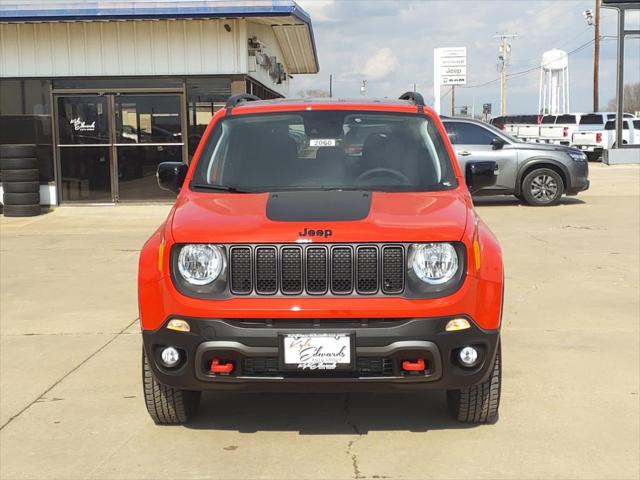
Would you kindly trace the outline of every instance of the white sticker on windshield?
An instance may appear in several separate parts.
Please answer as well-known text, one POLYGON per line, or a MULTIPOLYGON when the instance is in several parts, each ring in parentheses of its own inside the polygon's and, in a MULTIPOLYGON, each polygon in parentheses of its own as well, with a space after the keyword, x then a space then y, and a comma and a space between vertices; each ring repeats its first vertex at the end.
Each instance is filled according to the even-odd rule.
POLYGON ((334 139, 310 139, 310 147, 332 147, 336 146, 336 140, 334 139))

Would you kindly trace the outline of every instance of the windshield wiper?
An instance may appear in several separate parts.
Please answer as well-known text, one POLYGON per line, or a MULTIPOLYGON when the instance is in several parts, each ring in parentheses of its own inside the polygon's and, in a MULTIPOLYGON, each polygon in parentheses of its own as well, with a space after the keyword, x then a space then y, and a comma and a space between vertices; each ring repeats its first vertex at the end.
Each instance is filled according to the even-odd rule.
POLYGON ((201 184, 193 184, 192 182, 191 187, 193 188, 210 190, 215 191, 227 192, 232 193, 261 193, 259 192, 240 189, 236 187, 228 185, 201 184))

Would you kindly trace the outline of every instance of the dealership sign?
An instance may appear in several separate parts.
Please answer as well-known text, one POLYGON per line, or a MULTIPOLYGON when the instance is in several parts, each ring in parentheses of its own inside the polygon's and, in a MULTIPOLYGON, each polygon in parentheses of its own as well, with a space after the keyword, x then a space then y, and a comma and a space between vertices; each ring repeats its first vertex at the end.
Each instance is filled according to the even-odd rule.
POLYGON ((434 49, 434 71, 436 74, 435 80, 441 85, 465 85, 467 76, 467 47, 451 47, 449 48, 438 48, 434 49))
POLYGON ((441 112, 441 86, 447 86, 466 85, 467 81, 467 47, 447 47, 445 48, 438 48, 434 49, 434 109, 439 115, 441 112))

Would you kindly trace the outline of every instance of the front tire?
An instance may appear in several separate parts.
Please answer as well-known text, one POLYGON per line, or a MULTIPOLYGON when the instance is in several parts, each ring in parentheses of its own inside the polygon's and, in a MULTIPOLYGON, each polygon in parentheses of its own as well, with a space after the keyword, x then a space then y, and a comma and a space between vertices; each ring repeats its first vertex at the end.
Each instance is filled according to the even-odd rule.
POLYGON ((534 170, 527 174, 522 183, 522 194, 526 202, 533 206, 549 206, 556 205, 560 200, 564 192, 564 183, 559 173, 549 168, 540 168, 534 170))
POLYGON ((486 381, 474 386, 458 390, 451 390, 447 391, 447 405, 452 416, 460 422, 480 424, 481 423, 494 423, 498 420, 501 389, 501 348, 499 343, 490 377, 486 381))
POLYGON ((191 419, 197 411, 199 406, 201 395, 201 391, 192 391, 176 389, 159 383, 155 378, 151 369, 145 352, 143 347, 142 358, 142 369, 143 389, 146 407, 150 416, 157 425, 180 425, 185 423, 191 419))

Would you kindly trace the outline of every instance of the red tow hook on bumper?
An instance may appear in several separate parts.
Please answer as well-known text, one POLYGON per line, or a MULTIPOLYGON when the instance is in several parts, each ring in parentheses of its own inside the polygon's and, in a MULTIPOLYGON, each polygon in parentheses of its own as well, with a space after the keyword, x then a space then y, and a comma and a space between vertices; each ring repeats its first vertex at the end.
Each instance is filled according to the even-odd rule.
POLYGON ((228 374, 232 372, 234 368, 233 362, 222 363, 219 359, 215 358, 211 360, 210 370, 212 373, 223 374, 228 374))
POLYGON ((425 360, 420 358, 414 361, 408 360, 404 360, 402 363, 402 370, 409 372, 417 372, 424 371, 426 367, 425 360))

